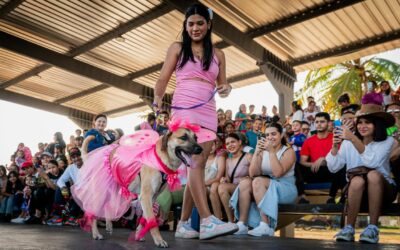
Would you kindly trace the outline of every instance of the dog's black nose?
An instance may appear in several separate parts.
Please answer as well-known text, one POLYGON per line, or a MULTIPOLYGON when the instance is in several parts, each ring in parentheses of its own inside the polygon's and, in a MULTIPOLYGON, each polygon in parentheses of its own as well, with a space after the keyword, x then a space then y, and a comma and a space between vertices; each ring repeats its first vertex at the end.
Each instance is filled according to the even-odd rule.
POLYGON ((195 146, 194 149, 193 153, 195 154, 199 154, 203 151, 202 147, 198 146, 195 146))

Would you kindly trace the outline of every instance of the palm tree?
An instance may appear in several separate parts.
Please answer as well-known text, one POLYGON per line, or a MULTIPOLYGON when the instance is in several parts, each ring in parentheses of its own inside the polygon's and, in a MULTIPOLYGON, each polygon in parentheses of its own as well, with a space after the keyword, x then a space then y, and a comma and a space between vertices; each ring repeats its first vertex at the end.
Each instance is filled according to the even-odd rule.
POLYGON ((304 99, 308 96, 314 96, 317 101, 320 101, 323 110, 333 115, 337 115, 339 112, 339 108, 337 104, 337 100, 342 94, 347 92, 350 96, 353 103, 360 103, 363 93, 363 89, 367 89, 366 86, 368 81, 375 81, 379 82, 385 80, 389 81, 392 88, 396 88, 400 83, 400 64, 398 64, 389 60, 380 58, 370 58, 365 60, 361 59, 352 60, 310 71, 306 77, 304 87, 298 91, 295 95, 298 99, 304 99))

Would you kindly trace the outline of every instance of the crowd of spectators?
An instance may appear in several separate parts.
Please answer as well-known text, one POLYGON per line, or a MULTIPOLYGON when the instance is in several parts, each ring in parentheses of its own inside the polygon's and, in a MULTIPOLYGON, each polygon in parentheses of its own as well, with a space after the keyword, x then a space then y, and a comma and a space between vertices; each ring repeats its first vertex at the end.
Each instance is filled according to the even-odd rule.
MULTIPOLYGON (((387 82, 383 81, 379 86, 373 82, 363 98, 362 105, 352 104, 348 94, 344 94, 336 101, 341 115, 335 120, 318 106, 313 97, 309 96, 305 107, 298 101, 292 102, 292 113, 285 117, 280 117, 277 107, 273 106, 271 115, 264 105, 257 114, 255 105, 241 104, 237 111, 219 109, 217 137, 206 165, 205 177, 210 206, 217 217, 237 224, 239 228, 238 234, 249 234, 254 236, 273 235, 277 222, 278 204, 297 203, 310 203, 305 192, 305 183, 330 183, 329 198, 325 201, 332 204, 349 201, 349 221, 337 236, 337 240, 354 241, 354 223, 361 206, 370 206, 371 223, 361 234, 360 239, 372 243, 378 242, 378 220, 382 205, 393 202, 399 190, 400 150, 398 145, 400 122, 400 103, 387 82), (360 167, 366 167, 368 172, 353 176, 348 173, 360 167), (384 192, 392 196, 381 197, 384 192), (343 195, 343 190, 348 190, 347 196, 343 195)), ((67 144, 60 132, 55 132, 53 142, 38 144, 38 150, 34 155, 23 143, 19 144, 6 167, 0 165, 0 219, 8 222, 32 224, 64 225, 77 225, 82 212, 70 195, 69 189, 74 183, 87 153, 116 141, 124 134, 121 129, 107 130, 107 117, 99 114, 94 121, 93 129, 88 131, 77 129, 67 144)), ((183 190, 172 193, 163 187, 158 193, 157 202, 161 224, 167 222, 171 205, 182 202, 183 190)), ((151 112, 144 122, 136 126, 134 130, 154 129, 162 136, 168 129, 169 113, 165 111, 157 116, 151 112)))

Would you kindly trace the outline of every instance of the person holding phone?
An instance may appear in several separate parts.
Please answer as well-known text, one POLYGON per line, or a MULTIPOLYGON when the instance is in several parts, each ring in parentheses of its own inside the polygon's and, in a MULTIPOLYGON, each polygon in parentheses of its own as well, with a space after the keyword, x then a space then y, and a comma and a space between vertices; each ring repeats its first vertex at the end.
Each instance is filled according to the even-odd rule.
POLYGON ((294 170, 296 158, 294 150, 286 145, 286 141, 283 133, 283 129, 281 125, 277 123, 271 123, 266 129, 265 133, 266 137, 259 140, 249 168, 249 178, 242 178, 230 201, 230 205, 234 208, 235 216, 238 220, 237 224, 240 230, 235 234, 248 234, 254 236, 273 236, 277 224, 278 214, 278 204, 289 204, 295 202, 297 195, 297 191, 295 183, 294 170), (254 228, 248 231, 249 226, 254 228))
POLYGON ((347 176, 349 182, 348 191, 348 209, 347 224, 336 236, 336 241, 354 241, 354 227, 360 207, 368 207, 370 219, 370 224, 364 229, 359 238, 360 242, 375 243, 379 242, 379 236, 378 221, 381 211, 383 205, 392 203, 396 196, 396 188, 395 183, 390 175, 390 157, 392 149, 398 145, 393 138, 387 136, 386 129, 395 123, 395 119, 389 114, 382 111, 382 106, 372 103, 364 102, 362 106, 356 121, 356 131, 354 133, 345 125, 335 129, 335 135, 333 138, 333 146, 326 158, 328 169, 334 173, 340 170, 346 166, 347 176))

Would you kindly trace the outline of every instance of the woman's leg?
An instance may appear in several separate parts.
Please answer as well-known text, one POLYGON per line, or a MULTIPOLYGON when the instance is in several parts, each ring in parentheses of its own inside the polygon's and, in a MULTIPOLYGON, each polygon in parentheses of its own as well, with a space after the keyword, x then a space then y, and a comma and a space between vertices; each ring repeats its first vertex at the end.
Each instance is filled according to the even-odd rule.
POLYGON ((247 224, 248 218, 248 214, 250 207, 251 200, 251 196, 253 192, 252 185, 252 179, 248 178, 247 178, 239 182, 239 191, 240 189, 238 202, 239 204, 239 213, 240 213, 239 217, 239 221, 244 222, 242 223, 247 224))
POLYGON ((231 197, 232 193, 233 193, 237 186, 231 183, 221 183, 218 188, 218 193, 222 204, 224 208, 228 218, 229 223, 230 222, 234 222, 234 217, 233 212, 230 206, 229 205, 229 201, 231 197))
POLYGON ((357 217, 358 214, 360 209, 362 198, 364 192, 365 186, 365 182, 363 178, 359 176, 357 176, 351 179, 348 191, 348 209, 347 224, 352 226, 354 228, 357 217))
POLYGON ((367 174, 368 188, 368 202, 369 208, 370 224, 376 225, 377 226, 378 225, 378 221, 381 211, 382 203, 383 199, 384 183, 384 177, 378 172, 374 170, 375 171, 371 171, 367 174))
MULTIPOLYGON (((270 179, 269 178, 261 177, 257 177, 253 180, 252 185, 253 193, 256 203, 259 204, 263 198, 269 187, 270 181, 270 179)), ((266 223, 269 223, 268 217, 264 214, 265 213, 260 212, 261 220, 266 223)))
POLYGON ((193 155, 192 158, 193 165, 188 170, 188 181, 185 192, 183 204, 181 220, 186 221, 188 220, 191 214, 192 207, 189 199, 193 199, 194 202, 199 212, 200 218, 205 218, 210 217, 211 213, 208 206, 206 194, 205 181, 205 176, 204 172, 206 160, 208 157, 214 142, 210 141, 200 144, 204 151, 199 155, 193 155))
POLYGON ((222 219, 223 216, 222 213, 220 198, 218 192, 218 187, 220 183, 218 182, 213 182, 210 188, 210 193, 209 195, 213 212, 213 213, 217 218, 222 219))

